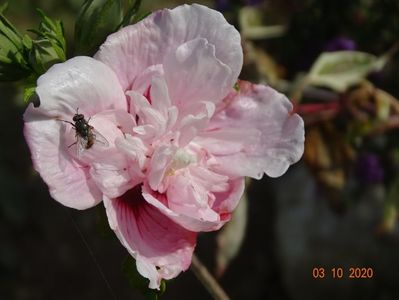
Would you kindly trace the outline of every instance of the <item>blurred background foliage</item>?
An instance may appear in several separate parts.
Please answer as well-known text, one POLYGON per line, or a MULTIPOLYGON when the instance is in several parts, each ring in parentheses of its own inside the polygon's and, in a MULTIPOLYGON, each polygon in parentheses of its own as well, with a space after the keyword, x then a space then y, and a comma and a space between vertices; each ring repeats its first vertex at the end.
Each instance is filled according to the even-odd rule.
MULTIPOLYGON (((306 144, 304 158, 281 178, 252 181, 247 190, 247 200, 239 208, 233 222, 219 233, 204 234, 199 237, 197 252, 208 267, 213 270, 232 299, 372 299, 387 300, 399 298, 399 228, 397 221, 399 189, 399 56, 396 52, 399 33, 399 2, 394 0, 317 1, 271 0, 220 0, 216 1, 195 1, 220 10, 242 33, 245 62, 240 78, 269 84, 287 94, 294 103, 294 110, 302 115, 306 124, 306 144), (334 53, 340 50, 359 51, 371 54, 367 61, 356 52, 352 52, 349 60, 336 59, 315 71, 315 63, 323 52, 334 53), (373 279, 348 279, 349 267, 371 267, 374 271, 373 279), (344 84, 345 89, 336 89, 334 84, 314 84, 313 72, 344 84), (326 279, 313 279, 311 270, 316 267, 325 267, 326 279), (332 267, 343 267, 345 274, 343 279, 332 279, 332 267), (385 57, 383 68, 374 68, 369 62, 385 57), (346 81, 349 75, 357 78, 350 84, 346 81)), ((50 198, 46 186, 32 169, 29 152, 23 138, 22 114, 25 108, 21 83, 0 85, 0 253, 0 299, 34 300, 41 299, 143 299, 142 295, 131 289, 120 269, 128 254, 105 226, 101 207, 82 212, 66 209, 50 198), (93 256, 83 242, 82 235, 92 251, 93 256)), ((13 0, 5 14, 21 32, 36 27, 40 20, 35 8, 40 8, 54 19, 60 19, 64 22, 69 57, 73 50, 74 22, 82 1, 13 0)), ((163 299, 210 299, 208 294, 189 271, 169 283, 163 299)), ((144 1, 141 12, 180 5, 182 1, 144 1)))

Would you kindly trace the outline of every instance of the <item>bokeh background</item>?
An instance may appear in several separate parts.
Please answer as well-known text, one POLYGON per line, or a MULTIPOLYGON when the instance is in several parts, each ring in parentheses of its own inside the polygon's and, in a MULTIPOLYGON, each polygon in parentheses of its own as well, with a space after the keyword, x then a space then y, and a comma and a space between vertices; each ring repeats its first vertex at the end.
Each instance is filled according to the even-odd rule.
MULTIPOLYGON (((279 179, 264 178, 250 183, 247 190, 247 199, 239 209, 236 219, 228 231, 200 235, 196 254, 217 277, 232 299, 275 299, 279 300, 316 299, 362 299, 399 300, 399 227, 396 222, 399 199, 399 101, 399 56, 394 54, 399 35, 399 2, 395 0, 305 1, 284 0, 244 1, 222 0, 217 1, 196 1, 219 10, 242 32, 245 64, 240 78, 269 84, 286 93, 295 104, 295 110, 303 116, 306 124, 306 146, 304 158, 279 179), (390 58, 382 70, 370 74, 362 81, 342 91, 303 85, 306 74, 322 52, 339 50, 362 51, 378 56, 390 52, 390 58), (372 268, 374 273, 371 279, 349 279, 349 267, 372 268), (313 268, 325 268, 325 278, 313 278, 313 268), (343 278, 332 278, 333 267, 344 269, 343 278)), ((131 288, 121 270, 128 253, 105 227, 102 206, 82 212, 66 209, 50 198, 46 186, 32 168, 29 151, 24 140, 22 116, 25 108, 20 84, 2 83, 0 90, 0 299, 32 300, 43 299, 146 299, 136 290, 131 288)), ((68 42, 73 40, 74 19, 82 1, 12 0, 6 15, 22 31, 36 27, 39 20, 34 8, 41 7, 50 17, 63 19, 68 42)), ((188 271, 171 282, 161 299, 212 299, 192 273, 188 271)), ((144 1, 141 11, 150 11, 160 8, 177 6, 184 1, 144 1)), ((356 69, 359 65, 343 67, 356 69)))

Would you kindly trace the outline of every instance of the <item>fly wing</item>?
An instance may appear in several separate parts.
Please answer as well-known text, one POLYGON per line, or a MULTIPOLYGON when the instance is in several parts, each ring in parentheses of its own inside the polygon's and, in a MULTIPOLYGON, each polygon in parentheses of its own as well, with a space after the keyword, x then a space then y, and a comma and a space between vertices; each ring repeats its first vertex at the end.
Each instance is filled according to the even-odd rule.
POLYGON ((105 137, 98 132, 94 127, 91 127, 91 136, 93 140, 94 143, 97 143, 102 145, 106 147, 110 146, 109 145, 109 144, 105 137))
POLYGON ((79 135, 76 135, 77 140, 76 141, 76 145, 77 157, 79 157, 80 158, 83 152, 87 147, 88 143, 88 139, 85 138, 79 135))

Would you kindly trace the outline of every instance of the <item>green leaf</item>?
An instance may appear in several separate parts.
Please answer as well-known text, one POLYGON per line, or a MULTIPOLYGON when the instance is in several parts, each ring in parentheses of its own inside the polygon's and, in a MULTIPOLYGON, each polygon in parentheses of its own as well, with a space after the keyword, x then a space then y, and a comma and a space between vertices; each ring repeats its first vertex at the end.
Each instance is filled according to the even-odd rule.
POLYGON ((86 0, 83 4, 79 12, 75 26, 75 45, 77 53, 83 55, 92 55, 97 51, 99 47, 105 40, 108 35, 116 31, 123 20, 123 9, 121 0, 86 0))
MULTIPOLYGON (((0 80, 5 81, 12 81, 30 77, 34 73, 33 79, 47 71, 48 68, 55 63, 65 61, 66 59, 66 44, 63 26, 60 21, 55 21, 48 17, 42 10, 38 9, 38 12, 41 17, 41 21, 37 30, 30 30, 38 36, 34 41, 26 34, 22 37, 13 25, 0 12, 0 80)), ((30 95, 30 89, 27 88, 24 99, 30 95)))
POLYGON ((136 0, 131 6, 128 10, 124 17, 122 22, 119 27, 123 27, 138 21, 136 18, 136 17, 141 5, 142 0, 136 0))
POLYGON ((368 53, 356 51, 339 51, 335 52, 322 53, 312 67, 308 77, 308 84, 328 87, 338 92, 343 92, 347 90, 347 88, 362 81, 368 74, 374 71, 379 71, 385 65, 386 61, 384 56, 380 58, 368 53))
POLYGON ((46 72, 53 64, 65 61, 66 59, 66 42, 64 34, 64 29, 61 21, 53 20, 49 17, 41 10, 37 9, 41 19, 38 29, 30 29, 29 31, 37 35, 36 39, 32 40, 29 36, 25 35, 23 39, 23 44, 28 54, 28 59, 30 67, 36 73, 36 78, 46 72))
POLYGON ((154 300, 158 300, 162 294, 166 291, 166 281, 162 279, 160 286, 160 290, 154 290, 149 288, 149 280, 141 276, 137 270, 136 266, 136 262, 133 257, 129 256, 125 261, 122 268, 123 272, 128 279, 130 286, 140 291, 147 299, 154 300))
POLYGON ((31 72, 26 59, 25 54, 25 50, 21 36, 13 25, 0 13, 0 81, 16 81, 28 76, 31 72))
POLYGON ((45 73, 53 64, 61 62, 65 60, 65 56, 63 55, 63 51, 57 44, 52 41, 45 39, 41 40, 37 40, 33 41, 33 45, 31 51, 30 50, 29 62, 32 68, 38 76, 45 73))
POLYGON ((60 58, 64 57, 64 61, 66 57, 66 42, 65 38, 64 29, 62 22, 58 20, 53 20, 47 16, 45 14, 42 10, 38 9, 37 10, 42 19, 39 25, 39 30, 29 30, 32 32, 36 33, 39 39, 45 39, 49 40, 52 44, 57 45, 58 48, 61 49, 63 54, 61 54, 60 58))
POLYGON ((29 51, 31 50, 33 46, 33 42, 31 38, 27 35, 25 34, 22 39, 23 46, 29 51))
POLYGON ((35 94, 36 88, 36 84, 30 84, 26 86, 25 85, 23 95, 23 99, 25 103, 28 103, 31 97, 35 94))

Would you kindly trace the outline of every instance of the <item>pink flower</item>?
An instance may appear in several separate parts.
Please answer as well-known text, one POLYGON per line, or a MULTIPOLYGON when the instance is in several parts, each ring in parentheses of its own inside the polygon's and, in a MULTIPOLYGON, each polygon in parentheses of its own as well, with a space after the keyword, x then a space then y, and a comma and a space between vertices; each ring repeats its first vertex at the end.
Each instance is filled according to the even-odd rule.
POLYGON ((239 34, 220 13, 200 5, 184 5, 174 9, 155 12, 144 20, 110 35, 94 58, 76 57, 53 67, 38 80, 37 92, 40 98, 40 106, 36 108, 30 105, 25 112, 25 136, 31 151, 34 166, 48 186, 52 197, 69 208, 84 209, 94 206, 103 200, 110 225, 122 243, 136 260, 138 271, 150 280, 150 288, 158 288, 162 278, 171 279, 189 267, 198 232, 216 230, 229 220, 244 191, 244 176, 260 179, 264 173, 273 177, 282 175, 291 164, 299 160, 303 152, 304 132, 302 119, 292 112, 292 105, 286 97, 266 86, 239 81, 240 92, 233 89, 241 70, 243 57, 239 34), (76 140, 75 127, 62 120, 71 122, 78 108, 96 134, 107 139, 107 144, 94 141, 94 145, 80 152, 78 144, 71 146, 76 140))

